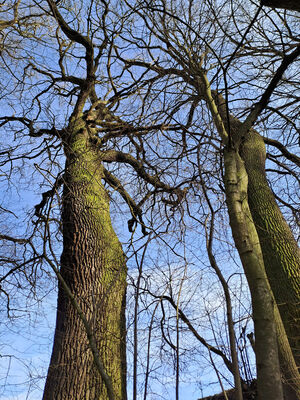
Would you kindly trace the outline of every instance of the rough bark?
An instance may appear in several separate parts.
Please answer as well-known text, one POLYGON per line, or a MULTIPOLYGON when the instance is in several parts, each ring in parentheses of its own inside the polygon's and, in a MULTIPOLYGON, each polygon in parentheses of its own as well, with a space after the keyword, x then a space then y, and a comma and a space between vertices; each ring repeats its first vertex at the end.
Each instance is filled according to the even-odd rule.
MULTIPOLYGON (((111 377, 115 400, 126 400, 125 314, 126 270, 124 255, 121 246, 111 225, 108 196, 102 184, 103 169, 99 155, 89 143, 87 132, 78 128, 73 133, 70 140, 65 144, 66 162, 62 212, 63 236, 63 248, 60 273, 83 311, 92 331, 97 344, 100 357, 107 374, 111 377)), ((64 399, 81 400, 108 400, 107 390, 95 365, 88 342, 86 329, 61 284, 59 284, 56 328, 52 355, 43 397, 44 400, 60 400, 64 399)))
POLYGON ((244 163, 239 154, 238 149, 239 137, 235 141, 227 122, 227 111, 223 97, 216 92, 211 90, 209 82, 203 69, 199 77, 199 89, 209 108, 220 137, 224 146, 224 166, 225 174, 224 178, 226 199, 231 228, 236 247, 239 253, 249 286, 251 295, 256 343, 256 359, 258 396, 259 400, 271 399, 282 400, 283 396, 279 359, 274 311, 276 307, 264 268, 264 263, 258 236, 251 214, 248 203, 248 178, 244 163))
POLYGON ((225 182, 226 199, 233 237, 242 262, 249 286, 251 295, 256 343, 255 347, 256 355, 258 395, 258 400, 269 399, 274 399, 279 400, 283 399, 277 344, 276 328, 274 314, 274 304, 273 299, 264 268, 264 264, 258 237, 251 215, 248 203, 247 188, 248 184, 247 173, 245 169, 243 161, 236 150, 231 148, 226 148, 224 152, 225 182))
MULTIPOLYGON (((286 390, 290 384, 295 395, 288 397, 294 399, 300 398, 300 377, 295 360, 297 360, 299 369, 299 342, 300 322, 299 317, 300 273, 299 264, 300 260, 298 246, 288 226, 281 213, 266 179, 265 170, 266 149, 263 139, 256 131, 252 130, 247 133, 243 128, 243 123, 229 113, 231 138, 233 142, 238 144, 239 153, 243 159, 248 177, 248 185, 247 192, 249 206, 258 236, 263 255, 264 265, 273 294, 278 307, 275 307, 275 318, 280 358, 280 362, 286 390)), ((218 111, 227 127, 227 115, 224 98, 219 94, 215 95, 218 105, 218 111)))
MULTIPOLYGON (((278 206, 273 193, 269 186, 266 176, 265 169, 266 151, 264 141, 257 131, 253 129, 246 133, 243 127, 243 123, 231 115, 229 115, 230 121, 230 129, 233 142, 236 143, 240 154, 245 163, 245 167, 248 175, 248 195, 251 212, 259 237, 263 253, 266 271, 277 303, 287 331, 295 332, 291 335, 296 341, 295 346, 291 345, 295 352, 297 347, 299 353, 300 327, 299 313, 300 295, 300 251, 291 231, 282 214, 278 206)), ((227 115, 225 105, 225 101, 221 95, 218 95, 218 109, 223 120, 227 122, 227 115)))
MULTIPOLYGON (((250 384, 246 386, 247 385, 244 386, 242 395, 243 395, 242 399, 245 400, 257 400, 257 387, 256 380, 255 380, 250 383, 250 384)), ((221 393, 213 395, 198 399, 199 400, 236 400, 235 396, 235 392, 234 389, 225 390, 227 398, 226 399, 224 393, 221 393)), ((285 385, 284 390, 284 400, 297 400, 300 398, 298 397, 294 397, 294 394, 289 392, 287 387, 285 385)))
POLYGON ((258 232, 263 253, 267 275, 275 297, 297 365, 300 366, 300 251, 288 225, 282 215, 267 181, 265 171, 265 165, 266 153, 264 141, 260 135, 254 131, 250 131, 244 138, 241 148, 241 153, 248 175, 248 188, 249 204, 254 222, 258 232))
POLYGON ((290 398, 300 398, 300 376, 298 371, 300 363, 300 251, 288 225, 282 215, 267 181, 265 171, 265 145, 261 136, 253 130, 246 134, 242 144, 240 152, 244 161, 248 176, 248 188, 249 204, 252 216, 258 233, 263 254, 265 268, 280 314, 276 316, 277 320, 277 332, 280 349, 280 360, 285 382, 286 392, 291 385, 290 398), (280 319, 282 320, 284 327, 282 326, 280 319))

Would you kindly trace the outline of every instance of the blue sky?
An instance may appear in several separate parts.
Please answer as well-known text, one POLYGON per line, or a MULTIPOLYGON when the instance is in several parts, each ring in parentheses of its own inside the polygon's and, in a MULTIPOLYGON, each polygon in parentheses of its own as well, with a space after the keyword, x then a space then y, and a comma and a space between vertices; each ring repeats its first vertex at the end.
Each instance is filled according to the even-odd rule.
MULTIPOLYGON (((45 267, 37 292, 27 299, 26 293, 12 299, 15 308, 14 319, 9 323, 5 318, 5 295, 1 298, 3 302, 2 308, 3 318, 0 328, 1 357, 0 382, 0 394, 4 400, 40 400, 43 387, 43 376, 46 374, 51 351, 55 317, 56 298, 55 291, 55 279, 47 277, 51 273, 45 267)), ((202 226, 187 218, 185 246, 176 244, 181 232, 171 232, 171 229, 182 229, 172 225, 164 237, 166 244, 178 251, 182 257, 178 257, 161 249, 165 243, 158 241, 151 246, 145 266, 145 280, 149 279, 151 289, 158 295, 171 290, 168 281, 172 279, 172 288, 175 299, 184 275, 184 267, 181 263, 185 250, 190 279, 183 282, 183 293, 180 299, 180 305, 197 326, 200 333, 214 343, 213 333, 217 333, 217 342, 227 352, 227 338, 221 338, 225 331, 224 314, 224 301, 219 283, 209 265, 205 251, 205 239, 202 226)), ((46 178, 43 182, 43 171, 35 167, 33 162, 29 161, 24 164, 15 161, 12 174, 6 182, 9 186, 0 185, 1 192, 0 205, 11 209, 18 217, 4 215, 0 221, 2 232, 25 234, 27 230, 27 222, 32 219, 35 205, 41 201, 41 194, 50 187, 46 178)), ((182 359, 185 363, 182 368, 180 389, 182 398, 196 399, 201 396, 219 392, 220 388, 215 375, 211 368, 207 352, 191 336, 189 332, 181 333, 182 359)), ((239 334, 250 312, 248 292, 232 242, 228 227, 228 221, 223 208, 219 215, 217 237, 219 241, 214 250, 226 279, 235 274, 230 280, 233 296, 237 334, 239 334)), ((151 348, 151 361, 153 369, 148 400, 174 399, 174 361, 170 350, 170 358, 167 359, 168 349, 161 344, 159 333, 160 310, 157 315, 155 336, 151 348)), ((38 127, 49 126, 54 122, 60 127, 65 121, 71 105, 66 101, 54 102, 52 96, 47 94, 40 98, 43 104, 38 127)), ((112 219, 118 235, 126 247, 130 239, 127 229, 128 211, 120 203, 120 198, 111 193, 115 202, 112 206, 112 219)), ((139 327, 140 331, 139 342, 140 358, 139 383, 142 387, 149 320, 154 309, 154 305, 140 312, 139 327)), ((52 66, 58 57, 46 40, 41 51, 34 54, 41 66, 52 66)), ((30 149, 21 128, 13 141, 13 132, 4 130, 1 151, 9 144, 22 144, 22 148, 30 149)), ((189 211, 201 219, 207 211, 200 201, 200 193, 197 198, 192 198, 193 203, 189 211)), ((28 80, 35 83, 33 95, 45 87, 42 76, 32 71, 28 80)), ((134 192, 136 188, 132 185, 132 177, 125 168, 121 173, 126 179, 126 187, 134 192)), ((123 108, 138 111, 140 104, 132 98, 123 108)), ((157 206, 154 208, 155 220, 159 224, 165 209, 157 206)), ((81 67, 76 64, 68 62, 69 73, 80 74, 81 67)), ((136 278, 136 264, 130 259, 128 264, 131 277, 136 278)), ((129 382, 128 386, 129 398, 131 394, 130 377, 131 373, 130 342, 128 348, 129 382)), ((17 94, 12 91, 10 113, 14 113, 18 109, 13 102, 17 94)), ((51 168, 54 163, 37 159, 39 166, 51 168)), ((64 167, 62 162, 60 167, 52 167, 51 183, 59 169, 64 167)), ((170 326, 174 326, 174 312, 168 311, 170 326)), ((218 206, 225 200, 221 196, 212 198, 218 206)), ((237 84, 233 90, 232 99, 242 88, 237 84)), ((203 130, 212 129, 205 117, 203 130)), ((184 172, 191 173, 186 165, 179 165, 184 172)), ((243 97, 249 87, 246 79, 244 85, 243 97)), ((132 326, 128 333, 128 341, 132 341, 132 326)), ((245 97, 256 96, 258 91, 254 90, 245 97)), ((132 304, 132 294, 129 289, 128 304, 132 304)), ((8 102, 1 108, 2 112, 7 112, 8 102)), ((61 252, 61 244, 57 242, 57 253, 61 252)), ((35 115, 29 106, 28 116, 35 115)), ((42 142, 38 139, 32 139, 36 145, 42 142)), ((13 293, 18 294, 17 287, 12 287, 13 293)), ((240 78, 239 74, 235 75, 233 70, 233 79, 240 78)), ((218 174, 219 164, 212 173, 218 174)), ((179 211, 176 215, 179 221, 182 216, 179 211)), ((10 170, 0 171, 9 176, 10 170)), ((163 156, 168 149, 162 146, 163 156)), ((134 54, 130 48, 126 56, 134 54)), ((157 140, 162 142, 162 136, 157 136, 157 140)), ((169 334, 174 341, 174 331, 169 334)), ((23 111, 24 101, 19 110, 23 111)), ((139 247, 141 240, 135 243, 139 247)), ((247 72, 245 67, 244 73, 247 78, 247 72)), ((199 115, 204 111, 200 108, 199 115)))

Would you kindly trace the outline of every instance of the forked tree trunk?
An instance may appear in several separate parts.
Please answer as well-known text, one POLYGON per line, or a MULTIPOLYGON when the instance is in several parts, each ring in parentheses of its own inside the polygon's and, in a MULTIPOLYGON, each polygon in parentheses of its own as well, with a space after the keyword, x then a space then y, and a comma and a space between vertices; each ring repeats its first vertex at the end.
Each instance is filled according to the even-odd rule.
POLYGON ((268 184, 265 173, 265 165, 266 153, 264 141, 260 135, 254 131, 250 131, 245 137, 241 147, 241 154, 244 161, 248 176, 248 188, 249 204, 254 222, 259 236, 260 242, 262 248, 266 272, 276 300, 297 365, 300 367, 300 251, 288 225, 283 217, 272 192, 268 184))
MULTIPOLYGON (((248 178, 247 196, 252 218, 258 235, 264 262, 264 266, 277 306, 274 311, 279 349, 281 370, 284 378, 284 387, 287 392, 289 384, 293 393, 291 399, 300 399, 300 375, 295 360, 297 360, 299 369, 299 336, 300 328, 299 324, 300 284, 299 249, 290 229, 282 215, 266 179, 265 170, 266 149, 263 139, 256 131, 244 132, 243 123, 230 114, 230 129, 233 142, 240 143, 239 152, 244 162, 248 178)), ((215 92, 214 96, 217 102, 219 114, 227 127, 227 115, 225 101, 222 95, 215 92)))
POLYGON ((250 131, 245 137, 241 146, 241 155, 244 161, 248 176, 248 193, 250 210, 258 233, 263 255, 265 268, 280 314, 276 316, 277 322, 277 331, 280 348, 280 356, 283 375, 285 379, 285 390, 291 392, 290 399, 300 399, 300 377, 299 373, 300 361, 300 251, 288 225, 282 215, 266 179, 265 168, 266 151, 264 142, 261 136, 255 131, 250 131), (280 315, 284 326, 281 327, 280 315), (289 344, 286 339, 287 335, 289 344))
POLYGON ((224 166, 225 174, 224 179, 227 205, 231 228, 236 247, 240 256, 250 289, 251 295, 256 342, 256 355, 258 400, 272 399, 283 400, 283 395, 277 341, 275 318, 275 305, 264 267, 264 263, 258 236, 251 214, 248 203, 248 178, 244 163, 239 154, 238 149, 239 140, 235 140, 227 124, 227 115, 225 103, 223 97, 216 92, 211 90, 209 81, 203 70, 201 70, 198 84, 201 96, 206 100, 219 135, 224 145, 224 166))
MULTIPOLYGON (((273 193, 268 184, 265 171, 266 150, 263 138, 253 129, 245 133, 243 127, 243 123, 233 116, 229 114, 231 134, 234 142, 240 143, 239 152, 244 162, 248 177, 248 200, 251 213, 258 234, 263 256, 266 272, 286 331, 293 354, 299 368, 300 362, 300 252, 292 233, 278 206, 273 193)), ((219 114, 227 127, 227 117, 225 101, 222 95, 216 93, 215 98, 217 102, 219 114)))
MULTIPOLYGON (((63 248, 60 273, 83 311, 91 327, 98 346, 99 354, 107 374, 111 377, 115 400, 126 400, 125 312, 126 274, 125 258, 121 246, 111 225, 108 196, 101 181, 103 172, 99 154, 90 146, 85 130, 77 131, 65 146, 66 162, 62 212, 63 240, 63 248)), ((56 328, 52 355, 43 397, 44 400, 108 400, 107 390, 93 361, 93 357, 88 343, 86 331, 82 322, 60 283, 59 285, 56 328)))
POLYGON ((256 356, 257 374, 258 400, 274 399, 279 400, 283 399, 277 342, 275 318, 274 313, 274 304, 272 295, 265 271, 262 253, 256 230, 250 212, 247 193, 248 179, 243 160, 235 149, 225 148, 224 153, 224 163, 225 175, 224 179, 227 205, 233 237, 242 262, 249 286, 251 295, 256 343, 255 348, 256 356))

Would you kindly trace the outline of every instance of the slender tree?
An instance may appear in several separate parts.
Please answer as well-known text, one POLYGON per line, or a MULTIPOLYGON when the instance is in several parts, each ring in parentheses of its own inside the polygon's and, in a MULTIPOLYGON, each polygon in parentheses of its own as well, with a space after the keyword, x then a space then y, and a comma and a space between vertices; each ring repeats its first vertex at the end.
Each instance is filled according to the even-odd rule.
MULTIPOLYGON (((191 1, 184 17, 178 12, 180 4, 176 2, 158 2, 134 7, 149 29, 149 38, 163 50, 164 58, 160 55, 156 58, 154 54, 149 52, 148 57, 152 61, 124 59, 125 64, 148 68, 156 77, 162 81, 166 81, 169 88, 172 76, 177 85, 182 81, 182 91, 190 94, 181 104, 192 103, 184 128, 190 131, 197 102, 205 102, 224 148, 224 183, 233 236, 241 257, 251 290, 257 343, 256 349, 259 389, 262 398, 271 396, 275 386, 267 384, 268 376, 276 377, 278 391, 276 395, 281 399, 280 376, 276 345, 276 329, 281 348, 281 355, 289 354, 283 365, 283 372, 289 364, 295 390, 299 392, 299 378, 291 350, 297 363, 299 344, 298 306, 299 260, 299 250, 287 224, 281 214, 265 178, 265 152, 263 139, 251 129, 260 115, 268 106, 271 96, 279 97, 278 85, 289 81, 282 77, 297 58, 300 50, 298 43, 282 53, 271 79, 254 105, 243 122, 232 116, 228 108, 230 85, 235 92, 237 87, 230 79, 228 72, 232 65, 242 64, 251 52, 259 57, 260 45, 255 47, 247 42, 247 35, 255 25, 262 31, 262 41, 267 37, 266 31, 261 22, 255 23, 262 8, 258 9, 250 25, 246 25, 243 33, 238 33, 239 39, 229 38, 218 16, 219 9, 212 5, 211 11, 221 30, 232 44, 232 52, 223 57, 222 50, 226 53, 228 49, 213 28, 210 33, 203 34, 196 28, 205 23, 204 18, 195 19, 200 11, 191 1), (273 291, 290 344, 291 351, 284 347, 287 343, 286 339, 281 339, 281 335, 284 331, 277 309, 273 307, 273 291), (224 82, 224 89, 212 89, 207 76, 208 70, 212 77, 212 82, 219 86, 217 79, 219 73, 224 82), (266 331, 267 322, 270 323, 270 331, 266 331), (215 73, 214 60, 219 67, 215 73), (220 40, 220 48, 214 47, 220 40), (269 356, 269 366, 266 365, 269 356)), ((178 112, 180 103, 178 99, 173 112, 169 111, 169 116, 178 112)), ((297 161, 297 157, 285 151, 289 160, 297 161)), ((258 70, 262 71, 264 66, 258 65, 258 70)), ((280 28, 272 21, 279 33, 280 28)), ((290 381, 289 372, 286 377, 290 381)))

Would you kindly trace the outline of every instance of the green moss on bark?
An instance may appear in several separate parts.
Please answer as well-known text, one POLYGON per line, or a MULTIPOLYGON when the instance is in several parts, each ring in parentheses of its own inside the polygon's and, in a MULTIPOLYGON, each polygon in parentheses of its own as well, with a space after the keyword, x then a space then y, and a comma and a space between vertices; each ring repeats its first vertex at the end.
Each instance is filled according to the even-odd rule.
POLYGON ((250 212, 247 195, 248 179, 244 164, 238 153, 233 149, 228 148, 224 152, 225 178, 225 185, 226 199, 233 237, 242 262, 251 293, 256 343, 257 380, 259 399, 275 398, 279 400, 283 398, 277 346, 277 340, 273 299, 266 274, 264 268, 264 263, 257 233, 250 212), (272 376, 272 382, 269 380, 272 376))
POLYGON ((265 173, 265 145, 263 140, 258 133, 252 131, 248 133, 241 147, 241 154, 244 161, 248 176, 248 188, 249 204, 251 212, 259 237, 264 259, 265 266, 268 278, 276 300, 297 364, 300 366, 300 255, 299 249, 290 229, 282 215, 267 181, 265 173))
MULTIPOLYGON (((73 134, 65 147, 66 161, 62 216, 64 245, 61 260, 61 274, 74 295, 91 326, 98 346, 99 353, 107 374, 111 377, 116 400, 126 400, 125 312, 126 276, 125 258, 119 241, 111 224, 108 196, 102 184, 103 168, 100 155, 90 142, 88 132, 82 128, 80 119, 78 124, 73 124, 73 134)), ((74 400, 107 400, 106 389, 94 364, 84 327, 61 286, 59 285, 57 320, 53 351, 44 394, 44 400, 62 400, 67 398, 74 400)))

